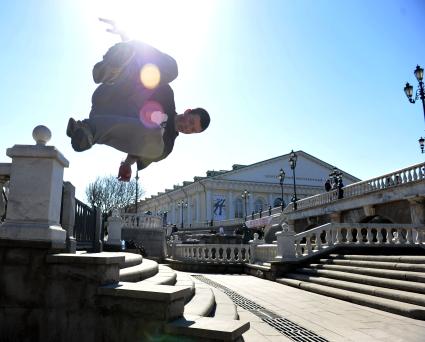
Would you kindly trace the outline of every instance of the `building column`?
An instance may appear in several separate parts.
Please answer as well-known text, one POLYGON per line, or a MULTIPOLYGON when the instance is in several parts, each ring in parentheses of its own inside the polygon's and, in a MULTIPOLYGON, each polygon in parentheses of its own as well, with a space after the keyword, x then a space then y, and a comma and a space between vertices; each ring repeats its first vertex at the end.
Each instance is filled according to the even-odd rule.
POLYGON ((229 191, 228 194, 228 201, 227 210, 228 208, 227 215, 227 219, 234 219, 234 205, 233 192, 229 191))
POLYGON ((273 203, 274 205, 273 200, 273 194, 268 194, 268 201, 269 205, 273 207, 273 203))
POLYGON ((212 218, 212 195, 210 190, 207 190, 206 202, 206 220, 209 222, 212 218))
POLYGON ((192 223, 192 214, 191 216, 192 210, 192 205, 193 201, 192 197, 188 197, 188 203, 187 212, 187 216, 186 220, 188 228, 192 223))
POLYGON ((248 215, 249 217, 254 209, 254 198, 255 194, 254 193, 250 193, 250 195, 248 201, 248 208, 247 213, 248 211, 248 215))
POLYGON ((196 221, 199 222, 201 221, 201 193, 198 192, 196 196, 196 203, 197 201, 196 210, 196 221))

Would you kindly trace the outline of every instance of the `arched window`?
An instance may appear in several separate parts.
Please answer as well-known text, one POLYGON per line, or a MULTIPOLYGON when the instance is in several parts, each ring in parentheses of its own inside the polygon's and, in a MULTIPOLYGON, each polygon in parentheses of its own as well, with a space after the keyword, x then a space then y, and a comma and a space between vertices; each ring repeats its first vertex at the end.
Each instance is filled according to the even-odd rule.
POLYGON ((265 200, 262 198, 258 198, 255 200, 254 207, 255 212, 259 212, 261 210, 265 210, 265 200))
POLYGON ((236 198, 234 205, 234 217, 237 218, 243 218, 244 216, 244 212, 243 203, 242 199, 238 198, 237 200, 236 198))

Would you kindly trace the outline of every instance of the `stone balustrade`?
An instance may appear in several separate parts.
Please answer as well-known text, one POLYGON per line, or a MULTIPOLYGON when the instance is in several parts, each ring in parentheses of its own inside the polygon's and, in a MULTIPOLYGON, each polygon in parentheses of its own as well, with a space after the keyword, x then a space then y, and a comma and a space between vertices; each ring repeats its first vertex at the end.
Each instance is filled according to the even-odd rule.
MULTIPOLYGON (((420 163, 403 169, 399 170, 371 179, 351 184, 342 188, 343 192, 343 198, 350 198, 363 195, 372 192, 385 190, 391 187, 392 188, 399 187, 416 182, 425 180, 425 163, 420 163)), ((334 201, 338 198, 337 190, 334 190, 313 196, 297 201, 297 211, 319 206, 325 205, 334 201)), ((285 208, 284 213, 290 213, 294 210, 292 202, 285 208)))
POLYGON ((222 263, 240 264, 249 262, 249 245, 237 244, 176 244, 173 247, 173 259, 177 260, 195 262, 224 264, 222 263))
POLYGON ((161 228, 162 226, 162 218, 161 216, 141 214, 128 213, 126 214, 122 214, 121 217, 123 221, 123 224, 125 228, 139 228, 137 229, 146 228, 161 228))
POLYGON ((285 260, 303 260, 329 251, 338 246, 361 247, 411 247, 420 246, 425 247, 425 226, 410 224, 394 224, 378 223, 374 224, 368 223, 329 223, 298 234, 289 232, 278 244, 287 246, 278 258, 285 260), (290 246, 294 246, 292 250, 290 246))
POLYGON ((277 255, 278 248, 277 244, 258 244, 255 248, 255 258, 251 259, 251 263, 262 263, 269 262, 275 260, 275 259, 277 255))

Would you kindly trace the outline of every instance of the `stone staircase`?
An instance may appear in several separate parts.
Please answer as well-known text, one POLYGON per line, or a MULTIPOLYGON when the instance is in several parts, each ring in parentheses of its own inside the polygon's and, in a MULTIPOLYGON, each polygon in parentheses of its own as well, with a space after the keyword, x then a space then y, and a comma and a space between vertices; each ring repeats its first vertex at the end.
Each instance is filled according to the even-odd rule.
MULTIPOLYGON (((171 288, 184 290, 184 311, 181 317, 166 324, 165 331, 172 335, 185 336, 193 340, 206 341, 235 341, 241 338, 242 334, 249 329, 249 323, 240 321, 235 305, 230 298, 220 291, 212 288, 200 281, 183 272, 176 271, 167 266, 142 257, 140 255, 122 252, 117 252, 113 255, 125 256, 125 260, 120 265, 120 282, 114 288, 121 290, 126 289, 135 290, 139 285, 141 289, 151 289, 153 297, 156 288, 163 289, 165 285, 171 288)), ((111 286, 106 290, 111 296, 111 286)))
POLYGON ((425 255, 385 255, 331 254, 326 257, 299 268, 275 280, 279 283, 366 306, 425 321, 425 255))

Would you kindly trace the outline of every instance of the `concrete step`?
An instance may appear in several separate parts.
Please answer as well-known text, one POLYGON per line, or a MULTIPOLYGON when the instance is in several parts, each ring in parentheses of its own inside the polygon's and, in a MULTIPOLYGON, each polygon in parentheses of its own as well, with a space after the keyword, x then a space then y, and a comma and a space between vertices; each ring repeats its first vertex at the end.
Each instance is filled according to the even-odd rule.
POLYGON ((131 267, 127 267, 120 270, 120 281, 129 282, 138 282, 153 276, 158 273, 158 264, 154 261, 145 258, 142 263, 131 267))
POLYGON ((380 277, 411 281, 416 282, 420 282, 425 283, 425 273, 418 272, 414 272, 395 270, 383 269, 362 267, 348 266, 343 265, 323 264, 310 264, 310 268, 320 269, 324 269, 338 271, 354 273, 380 277))
POLYGON ((354 292, 323 285, 311 283, 306 281, 301 281, 296 279, 286 278, 279 278, 275 280, 282 284, 287 285, 305 290, 351 302, 356 304, 363 305, 377 309, 386 311, 416 319, 425 320, 425 308, 421 306, 378 297, 354 292))
MULTIPOLYGON (((125 258, 124 263, 123 261, 120 265, 120 269, 121 269, 134 266, 142 263, 143 259, 142 255, 132 253, 124 252, 103 252, 101 253, 105 255, 116 256, 124 256, 125 258)), ((77 254, 82 254, 87 252, 80 252, 77 254)))
POLYGON ((403 255, 399 256, 395 255, 354 255, 330 254, 329 257, 331 258, 349 260, 377 261, 386 262, 402 263, 415 264, 425 264, 425 255, 413 255, 415 256, 407 255, 403 255))
POLYGON ((212 341, 242 341, 242 334, 249 330, 250 326, 250 322, 243 322, 235 320, 220 320, 215 318, 203 317, 195 319, 180 318, 165 325, 165 332, 179 336, 185 336, 193 338, 197 341, 209 342, 212 341))
POLYGON ((356 283, 388 288, 399 290, 406 291, 421 293, 425 293, 425 284, 421 283, 408 281, 393 279, 376 277, 359 274, 329 270, 308 268, 298 268, 295 272, 306 274, 313 276, 318 276, 342 280, 348 281, 356 283))
POLYGON ((288 273, 286 277, 302 281, 306 281, 318 284, 341 289, 370 295, 413 304, 425 307, 425 295, 411 292, 379 287, 340 280, 311 275, 303 273, 288 273))
POLYGON ((185 305, 184 310, 184 315, 186 318, 195 319, 201 317, 206 317, 210 315, 214 309, 215 305, 215 299, 214 294, 211 288, 207 287, 197 287, 196 285, 194 295, 189 302, 185 305))
POLYGON ((323 264, 332 264, 339 265, 354 266, 372 268, 391 269, 395 270, 399 270, 413 272, 425 272, 425 264, 412 264, 402 262, 398 263, 392 262, 372 261, 354 260, 347 260, 340 258, 323 258, 318 261, 323 264))
POLYGON ((224 320, 238 320, 239 318, 237 307, 229 297, 224 293, 218 289, 212 288, 214 294, 215 300, 215 309, 213 317, 224 320))
POLYGON ((153 276, 148 278, 144 280, 141 281, 143 282, 147 282, 152 284, 163 285, 175 285, 177 276, 176 272, 167 266, 162 265, 158 265, 158 273, 153 276))

